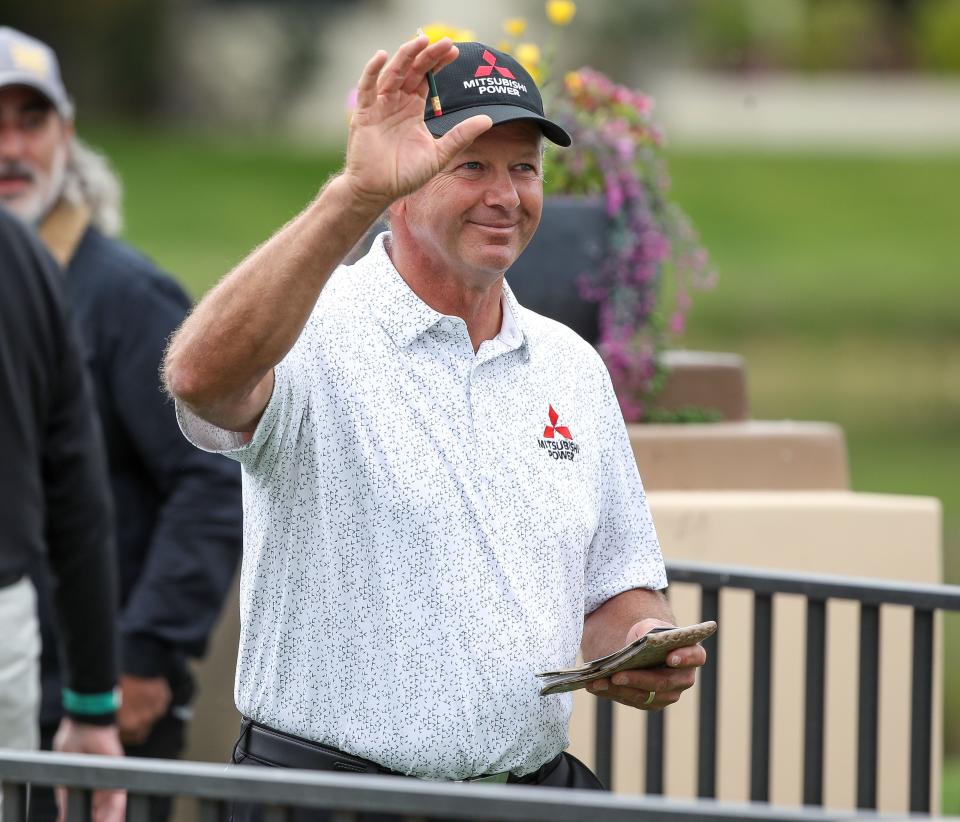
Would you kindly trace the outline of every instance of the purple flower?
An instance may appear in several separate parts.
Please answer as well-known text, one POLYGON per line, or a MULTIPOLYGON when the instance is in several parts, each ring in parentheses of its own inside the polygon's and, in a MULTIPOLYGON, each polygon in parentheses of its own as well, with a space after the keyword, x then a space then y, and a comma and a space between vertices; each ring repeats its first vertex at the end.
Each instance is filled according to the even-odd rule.
POLYGON ((671 255, 671 244, 667 237, 663 234, 656 230, 650 230, 645 233, 642 239, 643 245, 647 258, 655 262, 660 262, 669 259, 671 255))
POLYGON ((717 276, 708 267, 708 258, 689 220, 669 198, 670 182, 662 152, 663 134, 651 118, 654 100, 641 93, 614 83, 602 73, 586 67, 577 72, 578 83, 560 90, 556 104, 558 121, 573 135, 573 148, 552 156, 556 173, 547 172, 547 187, 554 181, 570 193, 602 195, 609 222, 606 257, 577 280, 578 294, 598 305, 599 350, 605 361, 627 420, 640 419, 648 406, 659 355, 669 340, 685 331, 692 290, 711 287, 717 276))

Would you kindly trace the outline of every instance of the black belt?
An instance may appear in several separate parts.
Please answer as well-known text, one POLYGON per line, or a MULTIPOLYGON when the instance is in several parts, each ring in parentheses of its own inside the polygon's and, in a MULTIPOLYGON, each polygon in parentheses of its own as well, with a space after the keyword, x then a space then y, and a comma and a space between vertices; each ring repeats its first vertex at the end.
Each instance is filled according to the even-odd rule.
POLYGON ((372 762, 323 745, 272 729, 244 718, 241 727, 241 733, 235 749, 235 761, 249 757, 264 764, 286 768, 380 774, 401 775, 372 762))
POLYGON ((0 589, 8 587, 20 581, 23 577, 23 572, 19 571, 11 571, 7 572, 0 572, 0 589))
MULTIPOLYGON (((247 758, 266 765, 288 768, 406 776, 376 763, 296 736, 284 733, 244 718, 241 727, 241 732, 234 751, 234 761, 238 763, 247 758)), ((555 759, 530 774, 521 777, 510 775, 509 782, 536 782, 539 775, 549 773, 559 762, 562 755, 558 755, 555 759)))

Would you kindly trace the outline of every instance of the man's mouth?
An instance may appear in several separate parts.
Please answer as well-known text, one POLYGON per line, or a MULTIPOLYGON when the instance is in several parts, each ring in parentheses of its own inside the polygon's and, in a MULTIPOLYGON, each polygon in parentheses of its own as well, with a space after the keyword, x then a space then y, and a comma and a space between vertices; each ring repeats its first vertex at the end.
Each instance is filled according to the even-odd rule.
POLYGON ((0 172, 0 196, 13 196, 22 193, 31 187, 34 181, 33 176, 28 173, 20 172, 0 172))
POLYGON ((498 233, 507 233, 516 228, 516 223, 481 222, 477 221, 471 221, 473 225, 483 229, 492 231, 498 233))

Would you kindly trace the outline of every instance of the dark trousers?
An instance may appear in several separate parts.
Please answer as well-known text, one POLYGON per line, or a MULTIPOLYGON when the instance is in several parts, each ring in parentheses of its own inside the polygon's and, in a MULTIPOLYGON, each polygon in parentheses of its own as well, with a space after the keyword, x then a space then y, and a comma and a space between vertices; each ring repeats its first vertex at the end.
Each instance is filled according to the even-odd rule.
MULTIPOLYGON (((543 766, 539 770, 521 777, 510 776, 507 784, 528 784, 548 787, 605 790, 604 786, 586 765, 569 753, 565 752, 543 766)), ((270 761, 262 754, 256 757, 248 755, 246 742, 249 720, 244 720, 231 760, 236 765, 251 767, 288 767, 293 765, 288 762, 270 761)), ((264 806, 240 802, 230 805, 230 822, 264 822, 264 806)), ((299 808, 291 808, 286 822, 331 822, 334 813, 318 809, 299 808)), ((398 822, 402 817, 388 814, 364 814, 359 817, 364 822, 398 822)), ((297 738, 296 745, 320 748, 297 738)), ((338 758, 365 762, 338 752, 338 758)), ((310 767, 306 762, 299 762, 296 767, 310 767)), ((372 766, 369 770, 376 772, 377 766, 365 763, 372 766)), ((342 773, 349 772, 343 769, 335 769, 342 773)), ((411 778, 399 775, 395 778, 411 778)), ((380 769, 381 773, 388 773, 380 769)))
MULTIPOLYGON (((184 748, 185 722, 169 713, 156 722, 144 743, 137 745, 127 745, 124 749, 127 756, 172 759, 179 758, 184 748)), ((56 822, 57 810, 53 790, 47 787, 33 786, 30 792, 30 803, 29 822, 56 822)), ((167 822, 171 808, 171 798, 155 796, 149 798, 150 815, 149 822, 167 822)), ((52 750, 53 737, 56 731, 56 726, 41 726, 41 749, 52 750)))

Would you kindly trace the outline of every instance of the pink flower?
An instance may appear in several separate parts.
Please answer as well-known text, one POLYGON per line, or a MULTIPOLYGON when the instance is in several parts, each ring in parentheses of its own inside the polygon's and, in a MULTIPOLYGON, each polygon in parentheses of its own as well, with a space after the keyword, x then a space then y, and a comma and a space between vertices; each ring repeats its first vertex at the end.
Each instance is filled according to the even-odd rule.
POLYGON ((645 253, 648 258, 655 262, 660 262, 669 258, 671 254, 671 244, 667 237, 661 233, 656 231, 648 231, 643 236, 642 240, 645 253))
POLYGON ((623 204, 623 192, 615 183, 609 183, 606 189, 606 210, 608 215, 612 216, 617 214, 620 210, 623 204))

